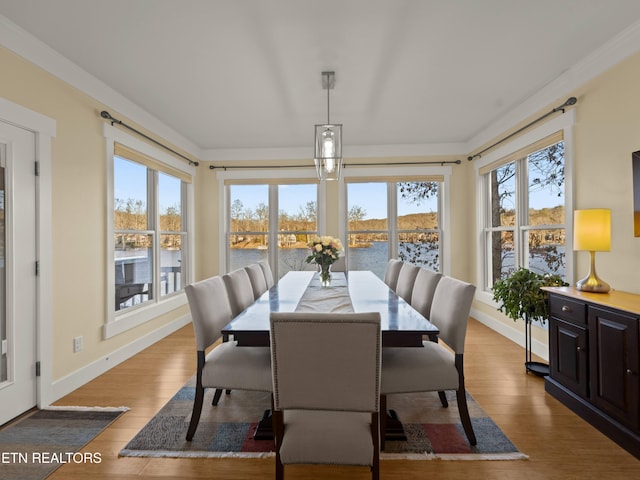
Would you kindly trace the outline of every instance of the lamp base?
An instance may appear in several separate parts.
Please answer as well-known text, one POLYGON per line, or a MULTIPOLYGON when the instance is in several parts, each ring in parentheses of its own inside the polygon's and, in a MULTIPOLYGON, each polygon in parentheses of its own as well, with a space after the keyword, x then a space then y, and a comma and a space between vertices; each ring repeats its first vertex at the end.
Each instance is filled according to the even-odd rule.
POLYGON ((610 290, 610 285, 603 281, 597 277, 586 277, 576 283, 576 289, 580 291, 595 293, 608 293, 610 290))
POLYGON ((595 266, 595 252, 591 251, 590 254, 590 270, 587 276, 576 283, 576 289, 580 291, 595 293, 606 293, 610 291, 610 285, 599 278, 596 273, 595 266))

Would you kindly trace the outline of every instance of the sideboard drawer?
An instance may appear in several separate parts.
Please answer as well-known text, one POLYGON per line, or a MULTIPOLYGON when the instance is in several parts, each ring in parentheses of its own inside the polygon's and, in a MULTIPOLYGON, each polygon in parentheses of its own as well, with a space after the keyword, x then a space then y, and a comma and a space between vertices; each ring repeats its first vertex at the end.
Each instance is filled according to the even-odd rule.
POLYGON ((558 318, 577 325, 587 325, 587 305, 583 302, 575 301, 566 297, 551 294, 549 297, 549 309, 551 316, 558 318))

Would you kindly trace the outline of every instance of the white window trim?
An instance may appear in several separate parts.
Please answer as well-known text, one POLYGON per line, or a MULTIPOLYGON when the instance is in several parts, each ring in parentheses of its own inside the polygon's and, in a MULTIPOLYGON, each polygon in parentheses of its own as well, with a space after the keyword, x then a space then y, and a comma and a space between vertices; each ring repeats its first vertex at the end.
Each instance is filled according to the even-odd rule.
MULTIPOLYGON (((565 195, 565 229, 567 244, 565 258, 566 264, 565 273, 566 281, 573 284, 574 256, 570 248, 569 239, 573 239, 573 223, 571 218, 574 207, 573 178, 573 162, 574 152, 573 129, 575 122, 575 109, 572 109, 511 141, 482 157, 474 163, 476 183, 476 241, 477 249, 476 253, 477 263, 476 268, 477 276, 476 285, 484 285, 484 280, 487 276, 487 268, 486 253, 487 249, 484 231, 488 213, 485 207, 487 194, 485 183, 478 171, 484 167, 558 131, 563 130, 564 151, 565 195)), ((499 306, 493 299, 493 294, 478 288, 476 292, 476 299, 495 308, 499 306)))
MULTIPOLYGON (((354 169, 343 170, 343 175, 340 181, 339 206, 339 213, 340 237, 344 239, 348 228, 346 212, 347 208, 346 201, 347 196, 345 179, 371 178, 377 181, 387 183, 389 177, 400 177, 405 176, 409 177, 424 176, 443 176, 438 202, 439 206, 441 244, 440 259, 440 272, 446 275, 451 275, 451 250, 449 214, 451 206, 450 197, 450 182, 452 171, 452 166, 420 166, 412 167, 390 166, 380 166, 364 170, 354 169)), ((396 227, 390 225, 390 236, 396 227)), ((397 256, 397 252, 389 252, 393 257, 397 256)))
MULTIPOLYGON (((302 179, 300 180, 317 179, 315 171, 303 171, 296 169, 281 168, 276 169, 263 169, 223 170, 217 172, 218 186, 218 218, 223 220, 222 227, 219 231, 219 269, 221 274, 228 273, 227 248, 226 234, 229 229, 230 222, 229 213, 230 199, 225 184, 225 180, 249 181, 253 182, 258 179, 263 179, 267 182, 275 180, 302 179)), ((318 182, 318 215, 317 224, 318 232, 324 231, 326 224, 326 187, 324 182, 318 182)), ((276 265, 275 253, 270 250, 268 260, 271 265, 276 265)), ((269 224, 270 231, 274 231, 272 222, 269 224)))
MULTIPOLYGON (((106 273, 107 297, 105 317, 106 321, 103 327, 103 338, 107 339, 131 329, 187 304, 187 300, 184 291, 167 297, 161 297, 139 307, 130 310, 126 309, 118 312, 114 311, 111 299, 115 297, 114 246, 114 178, 113 169, 114 147, 115 142, 136 150, 195 178, 195 167, 188 164, 157 148, 106 123, 103 126, 103 135, 106 141, 106 160, 107 193, 106 206, 107 238, 106 273)), ((193 257, 195 233, 194 226, 194 200, 193 183, 187 184, 186 227, 188 240, 186 245, 187 259, 187 271, 183 278, 183 285, 187 285, 192 280, 195 262, 193 257)))

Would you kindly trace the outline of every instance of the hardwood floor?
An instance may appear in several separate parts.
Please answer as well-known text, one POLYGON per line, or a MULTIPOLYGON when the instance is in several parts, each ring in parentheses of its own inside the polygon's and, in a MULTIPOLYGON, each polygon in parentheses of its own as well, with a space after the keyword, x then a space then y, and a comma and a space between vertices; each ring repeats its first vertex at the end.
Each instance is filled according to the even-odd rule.
MULTIPOLYGON (((414 461, 394 460, 381 462, 381 478, 403 480, 418 478, 529 480, 605 479, 610 480, 640 478, 640 462, 546 393, 543 380, 524 371, 524 349, 472 319, 468 331, 465 356, 467 389, 484 409, 529 459, 513 461, 414 461)), ((187 326, 58 401, 57 405, 112 406, 126 406, 131 409, 82 450, 101 453, 101 464, 64 465, 48 478, 56 480, 89 479, 93 480, 160 479, 249 479, 274 478, 274 459, 182 459, 118 458, 119 451, 194 373, 196 368, 192 326, 187 326)), ((288 466, 285 475, 287 480, 352 479, 369 479, 369 471, 365 468, 318 466, 288 466)))

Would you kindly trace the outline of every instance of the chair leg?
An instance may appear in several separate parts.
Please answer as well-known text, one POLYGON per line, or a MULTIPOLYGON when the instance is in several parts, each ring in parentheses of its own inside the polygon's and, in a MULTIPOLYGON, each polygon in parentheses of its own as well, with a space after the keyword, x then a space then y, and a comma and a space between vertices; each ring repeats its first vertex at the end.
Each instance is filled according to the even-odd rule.
POLYGON ((447 408, 448 406, 448 401, 446 395, 447 394, 443 391, 438 391, 438 393, 441 403, 444 408, 447 408))
POLYGON ((470 445, 475 446, 477 443, 476 437, 473 429, 469 413, 466 398, 466 393, 464 380, 463 359, 463 354, 455 354, 455 365, 458 371, 459 377, 459 384, 456 395, 459 413, 465 433, 469 441, 470 445))
POLYGON ((384 393, 380 395, 379 410, 379 426, 380 450, 384 451, 385 445, 386 434, 387 414, 387 397, 384 393))
POLYGON ((477 442, 473 429, 468 409, 466 398, 466 392, 464 388, 456 390, 457 401, 459 413, 464 430, 467 437, 469 441, 470 445, 475 446, 477 442))
POLYGON ((212 404, 212 406, 217 406, 223 392, 223 389, 219 389, 219 388, 215 390, 213 399, 212 404))
POLYGON ((381 411, 372 414, 371 421, 371 431, 374 451, 373 452, 373 460, 372 464, 371 469, 372 480, 379 480, 379 466, 380 448, 381 442, 380 433, 380 425, 381 411))
POLYGON ((186 437, 186 441, 191 441, 194 435, 197 428, 200 417, 203 404, 204 392, 204 388, 200 386, 196 388, 193 409, 191 418, 186 437))

